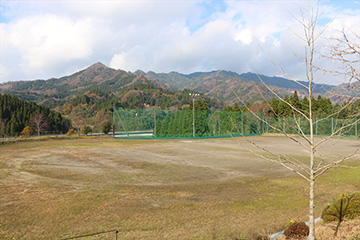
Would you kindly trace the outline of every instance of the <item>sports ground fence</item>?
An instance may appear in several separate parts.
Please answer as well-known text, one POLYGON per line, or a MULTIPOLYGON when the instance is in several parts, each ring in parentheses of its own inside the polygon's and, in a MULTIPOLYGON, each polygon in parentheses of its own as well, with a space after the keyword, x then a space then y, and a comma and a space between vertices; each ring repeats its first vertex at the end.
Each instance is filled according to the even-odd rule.
MULTIPOLYGON (((262 113, 254 114, 250 112, 203 111, 199 110, 172 110, 150 109, 127 109, 115 107, 113 116, 114 134, 114 138, 209 138, 215 138, 237 136, 243 136, 258 135, 266 133, 276 133, 297 134, 302 133, 306 135, 310 134, 309 122, 305 118, 295 117, 285 117, 279 118, 271 117, 267 117, 262 113)), ((357 119, 347 119, 327 118, 319 119, 315 118, 313 122, 313 131, 315 136, 328 136, 332 135, 341 137, 360 138, 360 121, 357 119)))

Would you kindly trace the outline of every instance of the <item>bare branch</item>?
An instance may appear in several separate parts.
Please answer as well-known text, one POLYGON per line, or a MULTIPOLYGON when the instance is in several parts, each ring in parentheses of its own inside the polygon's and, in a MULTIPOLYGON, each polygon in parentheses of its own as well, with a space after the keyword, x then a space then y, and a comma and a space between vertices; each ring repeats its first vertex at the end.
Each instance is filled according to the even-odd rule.
MULTIPOLYGON (((298 127, 298 129, 295 129, 292 124, 290 124, 284 119, 283 121, 285 122, 286 126, 291 128, 292 129, 296 132, 299 128, 299 124, 298 127)), ((272 111, 272 112, 277 118, 281 118, 272 107, 269 103, 268 105, 272 111)), ((272 125, 271 128, 285 135, 286 135, 286 132, 283 130, 277 129, 279 128, 274 128, 272 125)), ((301 129, 301 134, 298 135, 303 138, 306 141, 308 141, 308 139, 305 134, 304 134, 301 129)), ((262 99, 266 99, 262 93, 259 89, 258 86, 256 86, 259 94, 264 98, 262 99)), ((279 97, 281 101, 286 101, 283 98, 279 97)), ((265 122, 265 124, 269 125, 268 122, 265 122)), ((294 139, 295 142, 298 142, 296 141, 298 140, 294 139)), ((304 149, 308 150, 310 149, 306 148, 304 149)), ((271 87, 270 90, 272 90, 271 87)), ((239 98, 238 95, 237 98, 239 98)), ((263 84, 265 85, 264 82, 263 84)), ((251 79, 251 76, 250 77, 251 79)), ((235 94, 236 96, 236 93, 235 94)), ((295 115, 294 116, 295 118, 295 115)))
MULTIPOLYGON (((296 139, 288 134, 284 131, 274 126, 268 122, 261 118, 254 112, 246 106, 246 105, 234 90, 233 91, 233 92, 236 96, 239 101, 245 106, 247 110, 251 113, 259 120, 263 122, 268 126, 273 129, 283 134, 287 137, 300 145, 307 150, 309 150, 309 148, 302 143, 300 142, 296 139)), ((304 139, 308 141, 308 139, 306 138, 304 139)))
POLYGON ((284 75, 289 79, 292 81, 296 82, 298 84, 306 89, 308 89, 308 86, 305 85, 296 80, 290 76, 275 63, 265 52, 261 47, 260 48, 264 54, 275 67, 284 75))
POLYGON ((346 128, 353 126, 356 124, 358 124, 360 121, 360 119, 355 120, 353 123, 352 123, 342 126, 342 127, 335 131, 329 136, 324 138, 318 143, 314 145, 315 150, 319 145, 320 145, 324 143, 324 142, 329 140, 331 138, 335 136, 340 132, 346 128))
POLYGON ((355 150, 355 151, 339 160, 332 162, 316 170, 315 173, 316 174, 314 178, 316 178, 315 179, 323 174, 331 168, 347 160, 352 158, 353 157, 360 151, 360 147, 355 150))
MULTIPOLYGON (((278 154, 274 153, 269 150, 258 145, 254 142, 249 140, 248 136, 247 138, 246 136, 245 138, 247 141, 258 149, 259 149, 271 155, 272 156, 277 158, 277 160, 272 159, 274 158, 266 157, 265 155, 257 153, 250 148, 248 148, 249 151, 255 155, 265 160, 275 163, 279 164, 290 171, 295 173, 303 178, 308 181, 310 180, 303 174, 294 168, 287 165, 286 163, 289 163, 296 166, 298 168, 305 171, 308 173, 303 167, 295 163, 288 159, 283 155, 278 154)), ((230 132, 231 137, 233 137, 230 132)))

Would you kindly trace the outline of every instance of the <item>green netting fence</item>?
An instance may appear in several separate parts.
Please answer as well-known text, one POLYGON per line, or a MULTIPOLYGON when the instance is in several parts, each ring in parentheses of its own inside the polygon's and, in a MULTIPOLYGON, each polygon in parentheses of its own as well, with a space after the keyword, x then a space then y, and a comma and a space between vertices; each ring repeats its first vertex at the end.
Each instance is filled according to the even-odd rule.
MULTIPOLYGON (((305 119, 289 117, 285 118, 273 118, 265 117, 262 112, 255 116, 249 112, 204 111, 196 110, 171 110, 149 109, 132 109, 114 108, 113 122, 114 124, 114 138, 217 138, 221 137, 258 135, 266 133, 279 133, 279 130, 291 134, 297 134, 302 131, 306 135, 310 134, 309 122, 305 119), (273 125, 276 129, 271 128, 269 125, 273 125)), ((357 119, 341 119, 329 118, 322 120, 314 119, 314 134, 320 136, 328 136, 332 134, 344 137, 359 137, 360 123, 357 119)))

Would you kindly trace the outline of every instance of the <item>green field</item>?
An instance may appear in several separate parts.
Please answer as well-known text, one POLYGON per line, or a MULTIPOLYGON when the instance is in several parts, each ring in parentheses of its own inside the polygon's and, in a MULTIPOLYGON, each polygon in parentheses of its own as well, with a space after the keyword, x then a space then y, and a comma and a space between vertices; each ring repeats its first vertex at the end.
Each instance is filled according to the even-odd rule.
MULTIPOLYGON (((118 239, 225 239, 254 238, 281 230, 288 219, 301 218, 307 221, 308 205, 308 187, 305 181, 277 165, 260 159, 249 151, 249 147, 244 138, 222 139, 172 140, 115 140, 111 138, 82 138, 78 139, 56 139, 0 144, 0 239, 58 239, 115 229, 119 230, 118 239)), ((360 190, 360 156, 358 155, 341 167, 336 167, 318 179, 316 187, 316 211, 318 217, 325 204, 343 192, 354 192, 360 190)), ((262 146, 279 151, 306 161, 306 152, 285 138, 269 136, 250 137, 262 146)), ((334 159, 359 147, 360 141, 342 139, 335 142, 335 149, 329 144, 333 151, 327 157, 334 159)), ((115 239, 114 233, 108 233, 91 239, 115 239)), ((325 148, 321 150, 325 154, 329 149, 325 148)))

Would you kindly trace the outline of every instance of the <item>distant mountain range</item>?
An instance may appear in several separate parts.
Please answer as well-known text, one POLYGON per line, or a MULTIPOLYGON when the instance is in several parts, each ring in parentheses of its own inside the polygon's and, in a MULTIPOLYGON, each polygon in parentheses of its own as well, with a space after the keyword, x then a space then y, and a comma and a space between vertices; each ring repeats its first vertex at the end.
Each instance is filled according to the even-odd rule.
MULTIPOLYGON (((227 104, 232 104, 239 101, 238 96, 242 98, 243 101, 252 103, 259 100, 271 100, 274 96, 263 83, 264 83, 281 96, 293 94, 295 90, 298 92, 299 96, 305 96, 307 91, 306 89, 297 83, 288 79, 277 77, 271 77, 259 74, 249 73, 238 74, 234 72, 222 70, 207 72, 199 72, 188 74, 183 74, 175 72, 165 73, 156 73, 151 71, 146 73, 139 70, 133 73, 159 82, 171 88, 179 90, 190 89, 204 94, 208 96, 217 98, 223 101, 227 104)), ((345 87, 322 84, 314 84, 313 89, 314 95, 322 95, 326 97, 331 97, 334 93, 345 87)), ((297 81, 305 86, 309 83, 302 81, 297 81)))
MULTIPOLYGON (((245 102, 253 102, 266 99, 269 100, 273 98, 273 94, 262 84, 259 78, 276 92, 281 95, 290 94, 297 90, 300 97, 306 93, 304 88, 294 82, 284 78, 276 77, 272 77, 250 73, 238 74, 233 72, 222 70, 207 72, 198 72, 190 74, 183 74, 175 72, 166 73, 144 72, 140 70, 133 73, 110 68, 101 63, 96 63, 83 70, 68 76, 46 80, 22 81, 11 82, 0 84, 0 92, 14 95, 24 100, 28 100, 54 108, 65 104, 71 100, 94 89, 99 89, 110 94, 124 100, 123 97, 135 92, 138 94, 146 92, 154 98, 159 97, 169 97, 170 101, 177 100, 180 107, 189 100, 187 96, 186 102, 180 95, 185 96, 184 92, 195 91, 203 94, 204 99, 213 100, 213 106, 223 106, 213 99, 217 99, 227 105, 231 105, 238 101, 236 94, 245 102)), ((315 84, 313 93, 328 97, 333 93, 341 91, 344 87, 321 84, 315 84)), ((155 100, 154 105, 157 104, 155 100)))

